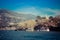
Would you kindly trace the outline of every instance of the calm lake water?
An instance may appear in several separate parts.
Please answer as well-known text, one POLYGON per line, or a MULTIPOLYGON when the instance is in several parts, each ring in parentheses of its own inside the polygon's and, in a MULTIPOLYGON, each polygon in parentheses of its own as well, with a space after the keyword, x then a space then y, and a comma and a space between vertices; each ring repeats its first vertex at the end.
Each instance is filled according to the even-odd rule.
POLYGON ((19 31, 0 31, 0 40, 60 40, 60 32, 31 32, 19 31))

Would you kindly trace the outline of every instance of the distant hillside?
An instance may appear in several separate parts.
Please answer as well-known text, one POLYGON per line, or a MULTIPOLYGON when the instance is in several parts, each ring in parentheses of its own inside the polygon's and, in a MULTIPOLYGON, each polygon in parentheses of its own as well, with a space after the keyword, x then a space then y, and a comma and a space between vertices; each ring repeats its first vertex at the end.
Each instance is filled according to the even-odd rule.
POLYGON ((35 19, 35 16, 31 14, 26 14, 18 13, 8 10, 4 9, 0 9, 0 13, 4 13, 2 14, 5 15, 7 17, 11 17, 12 18, 11 21, 14 22, 19 22, 27 20, 35 19))
POLYGON ((33 27, 37 24, 36 23, 35 20, 26 20, 28 21, 18 23, 19 26, 24 27, 28 27, 26 28, 33 27))

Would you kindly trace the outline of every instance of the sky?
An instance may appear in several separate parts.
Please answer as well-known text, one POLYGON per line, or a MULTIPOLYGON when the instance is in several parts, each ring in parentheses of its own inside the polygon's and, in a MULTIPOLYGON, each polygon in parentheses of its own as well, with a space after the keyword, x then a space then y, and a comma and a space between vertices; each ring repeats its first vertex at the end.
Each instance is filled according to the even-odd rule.
POLYGON ((48 15, 49 16, 53 16, 60 15, 60 0, 0 0, 0 8, 2 8, 14 11, 20 13, 26 14, 30 14, 35 15, 44 16, 48 15))

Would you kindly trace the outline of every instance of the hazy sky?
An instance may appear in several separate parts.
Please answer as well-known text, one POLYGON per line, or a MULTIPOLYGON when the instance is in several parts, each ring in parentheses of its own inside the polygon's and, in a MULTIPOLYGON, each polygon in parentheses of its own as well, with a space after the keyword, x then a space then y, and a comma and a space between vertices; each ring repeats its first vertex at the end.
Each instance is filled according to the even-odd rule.
POLYGON ((51 16, 52 14, 52 16, 59 15, 60 15, 60 0, 0 0, 0 8, 5 8, 6 9, 15 11, 19 13, 31 14, 36 15, 46 16, 47 15, 51 16))

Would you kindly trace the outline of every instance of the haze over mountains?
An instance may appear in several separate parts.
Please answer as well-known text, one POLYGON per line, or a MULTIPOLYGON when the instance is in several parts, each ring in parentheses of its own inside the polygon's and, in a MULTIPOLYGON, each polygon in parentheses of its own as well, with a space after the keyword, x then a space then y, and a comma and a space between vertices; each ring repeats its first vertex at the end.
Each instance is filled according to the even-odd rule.
POLYGON ((36 16, 31 14, 26 14, 18 13, 8 10, 4 9, 0 9, 0 14, 2 14, 6 16, 7 17, 9 17, 13 19, 10 21, 14 22, 12 21, 19 22, 27 20, 35 19, 36 16))

